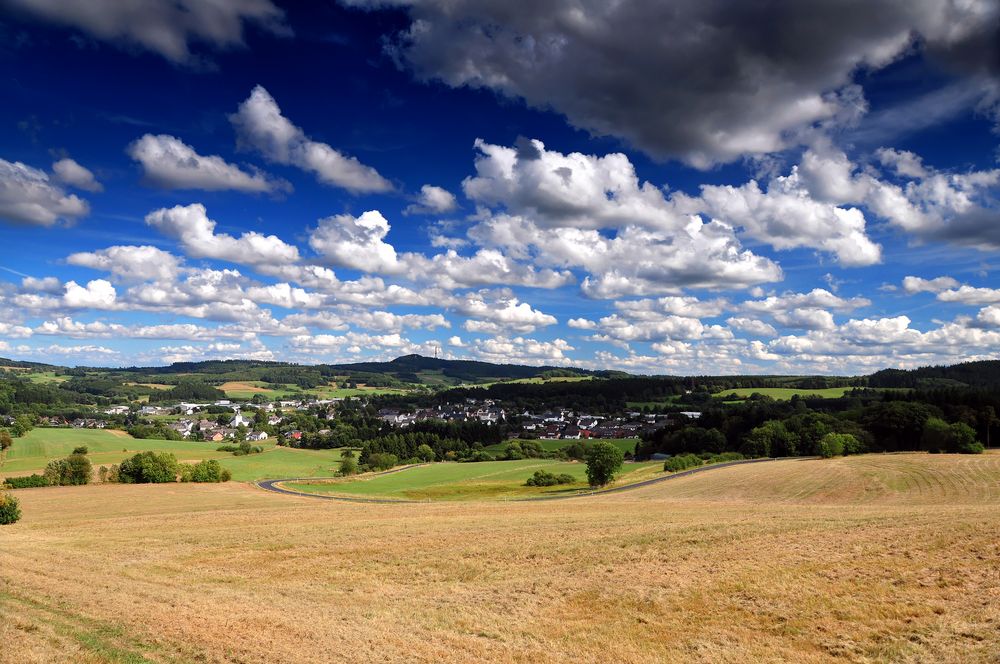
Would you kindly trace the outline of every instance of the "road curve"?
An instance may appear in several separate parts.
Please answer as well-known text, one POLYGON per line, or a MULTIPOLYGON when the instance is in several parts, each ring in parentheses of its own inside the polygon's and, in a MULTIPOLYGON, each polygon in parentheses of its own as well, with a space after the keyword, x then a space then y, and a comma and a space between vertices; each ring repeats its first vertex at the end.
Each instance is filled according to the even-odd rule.
MULTIPOLYGON (((753 459, 725 462, 697 467, 663 476, 615 487, 566 495, 530 497, 497 502, 528 502, 562 500, 617 493, 633 490, 702 472, 733 466, 787 460, 807 460, 820 458, 819 457, 790 457, 753 459)), ((287 495, 345 502, 383 504, 409 504, 418 503, 425 504, 432 501, 421 501, 402 499, 353 497, 349 496, 310 493, 291 490, 279 485, 286 483, 328 480, 333 478, 293 478, 260 480, 253 483, 257 487, 264 490, 287 495)), ((406 466, 377 474, 382 475, 401 472, 429 464, 424 463, 406 466)))

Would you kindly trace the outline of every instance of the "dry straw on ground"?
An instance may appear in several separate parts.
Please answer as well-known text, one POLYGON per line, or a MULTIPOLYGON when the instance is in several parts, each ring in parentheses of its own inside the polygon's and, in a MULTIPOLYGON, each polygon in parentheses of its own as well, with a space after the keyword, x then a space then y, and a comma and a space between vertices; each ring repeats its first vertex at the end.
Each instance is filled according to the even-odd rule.
POLYGON ((792 461, 722 469, 623 494, 550 503, 505 504, 359 505, 267 494, 246 485, 103 486, 19 491, 25 518, 0 532, 0 662, 102 661, 357 662, 429 661, 592 662, 739 662, 796 661, 997 662, 1000 640, 1000 454, 976 457, 901 455, 822 461, 792 461))

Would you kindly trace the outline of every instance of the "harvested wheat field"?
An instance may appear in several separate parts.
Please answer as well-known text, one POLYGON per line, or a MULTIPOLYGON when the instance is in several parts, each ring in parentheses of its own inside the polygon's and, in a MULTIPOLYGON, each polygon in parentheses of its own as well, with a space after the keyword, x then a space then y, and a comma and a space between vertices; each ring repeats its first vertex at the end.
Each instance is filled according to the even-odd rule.
POLYGON ((902 455, 768 463, 719 469, 615 495, 539 503, 354 504, 269 494, 247 485, 93 486, 19 491, 25 519, 0 531, 0 660, 7 662, 57 661, 354 662, 434 661, 585 662, 832 662, 997 662, 1000 645, 1000 455, 954 456, 902 455))

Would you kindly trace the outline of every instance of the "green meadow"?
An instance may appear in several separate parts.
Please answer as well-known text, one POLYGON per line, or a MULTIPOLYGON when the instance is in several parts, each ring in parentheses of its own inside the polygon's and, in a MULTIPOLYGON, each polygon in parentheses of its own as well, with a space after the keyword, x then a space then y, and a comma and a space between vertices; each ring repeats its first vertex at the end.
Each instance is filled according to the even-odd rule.
POLYGON ((795 395, 803 397, 840 398, 854 387, 840 387, 816 389, 790 388, 737 388, 716 393, 714 396, 725 399, 744 399, 755 393, 770 397, 776 400, 789 400, 795 395))
POLYGON ((76 446, 88 446, 88 455, 95 468, 113 465, 142 451, 168 452, 174 454, 180 462, 193 462, 205 459, 216 459, 233 473, 233 480, 244 481, 280 477, 322 477, 335 475, 340 458, 340 450, 315 450, 293 449, 276 446, 272 440, 254 444, 264 447, 263 453, 235 457, 231 453, 216 451, 220 443, 147 439, 135 439, 121 431, 103 430, 51 428, 35 428, 24 437, 15 439, 13 444, 0 461, 0 477, 41 472, 49 461, 69 455, 76 446))
MULTIPOLYGON (((555 496, 587 490, 585 463, 543 459, 524 459, 526 460, 471 463, 436 463, 386 474, 363 476, 353 479, 340 479, 325 483, 289 483, 287 487, 301 491, 363 497, 378 497, 415 500, 515 499, 536 496, 555 496), (538 470, 543 470, 556 474, 567 474, 574 477, 575 483, 548 487, 527 487, 524 482, 538 470)), ((617 482, 622 483, 646 479, 662 473, 662 463, 651 462, 625 465, 617 482)))

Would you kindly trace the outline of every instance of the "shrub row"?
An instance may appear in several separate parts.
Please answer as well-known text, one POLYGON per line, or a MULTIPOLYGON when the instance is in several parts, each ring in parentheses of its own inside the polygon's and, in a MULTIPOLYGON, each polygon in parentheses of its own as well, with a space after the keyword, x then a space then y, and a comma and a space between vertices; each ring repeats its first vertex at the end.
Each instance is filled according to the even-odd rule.
POLYGON ((230 452, 235 456, 239 456, 253 454, 258 454, 264 452, 263 447, 259 446, 251 446, 248 442, 244 441, 238 445, 226 444, 220 446, 216 448, 217 451, 226 452, 230 452))
POLYGON ((664 462, 664 471, 671 472, 676 472, 703 465, 703 460, 695 454, 684 454, 671 457, 664 462))
POLYGON ((571 475, 567 474, 556 474, 543 470, 538 470, 525 482, 525 486, 544 487, 573 483, 577 480, 571 475))
POLYGON ((50 486, 44 475, 34 474, 33 475, 21 477, 9 477, 4 480, 4 485, 8 486, 12 489, 33 488, 50 486))

